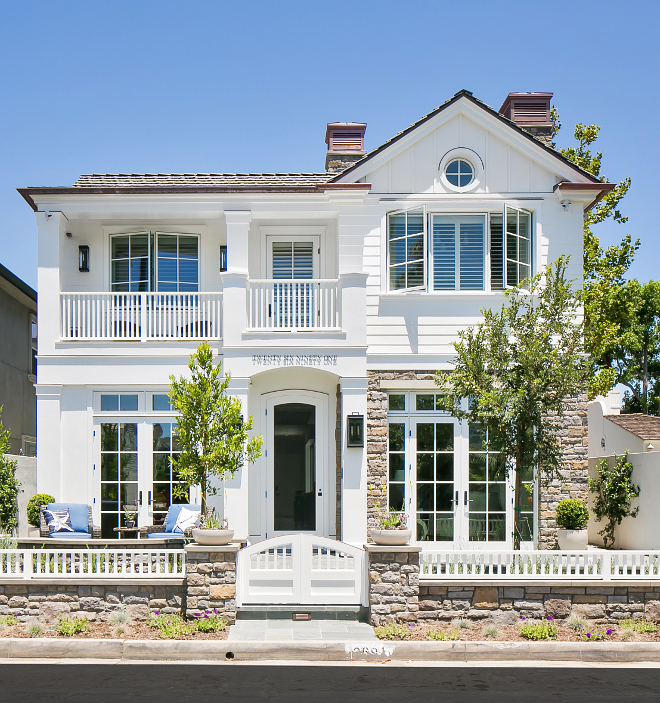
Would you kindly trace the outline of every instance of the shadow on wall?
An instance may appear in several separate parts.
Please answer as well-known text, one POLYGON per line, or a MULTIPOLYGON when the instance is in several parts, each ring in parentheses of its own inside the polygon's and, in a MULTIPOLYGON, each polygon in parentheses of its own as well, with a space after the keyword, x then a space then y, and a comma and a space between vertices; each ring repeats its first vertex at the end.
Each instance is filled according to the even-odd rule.
MULTIPOLYGON (((632 507, 639 506, 639 512, 636 518, 629 517, 624 518, 621 524, 616 527, 614 549, 660 549, 660 492, 660 451, 628 454, 628 459, 634 467, 631 479, 640 489, 640 496, 632 501, 632 507)), ((603 539, 598 533, 606 525, 606 518, 597 523, 593 516, 593 494, 589 493, 590 518, 588 528, 589 544, 603 546, 603 539)), ((598 475, 596 466, 603 458, 591 457, 589 461, 589 477, 595 479, 598 475)), ((614 462, 614 456, 605 457, 611 467, 614 462)))

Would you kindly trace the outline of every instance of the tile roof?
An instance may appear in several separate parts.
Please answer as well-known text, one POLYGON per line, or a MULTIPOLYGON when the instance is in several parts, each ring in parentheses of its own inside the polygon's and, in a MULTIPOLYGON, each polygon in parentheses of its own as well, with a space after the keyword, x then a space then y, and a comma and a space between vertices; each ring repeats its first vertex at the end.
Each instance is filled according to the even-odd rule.
POLYGON ((604 418, 610 421, 644 440, 651 440, 660 439, 660 417, 646 415, 639 413, 633 414, 607 415, 604 418))
POLYGON ((236 187, 255 188, 253 187, 313 187, 326 184, 335 174, 325 173, 241 173, 232 174, 216 173, 198 174, 95 174, 81 175, 74 184, 74 188, 165 188, 236 187))

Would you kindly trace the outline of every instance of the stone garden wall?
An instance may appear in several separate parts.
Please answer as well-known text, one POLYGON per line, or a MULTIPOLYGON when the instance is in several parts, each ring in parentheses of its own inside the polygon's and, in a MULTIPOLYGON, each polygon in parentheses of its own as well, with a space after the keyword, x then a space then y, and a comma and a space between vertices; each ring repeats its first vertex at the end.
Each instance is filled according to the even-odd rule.
POLYGON ((208 547, 193 544, 185 547, 186 561, 186 592, 185 615, 191 617, 206 610, 217 610, 229 624, 234 624, 236 617, 236 554, 240 545, 232 544, 224 546, 208 547))
POLYGON ((144 620, 155 610, 167 612, 180 612, 185 598, 185 587, 181 579, 178 583, 142 579, 139 583, 120 580, 114 583, 80 585, 73 583, 47 583, 33 580, 14 583, 0 583, 0 616, 11 613, 16 614, 21 621, 36 617, 45 623, 54 623, 60 614, 73 614, 85 617, 89 620, 106 620, 113 611, 125 608, 135 620, 144 620))

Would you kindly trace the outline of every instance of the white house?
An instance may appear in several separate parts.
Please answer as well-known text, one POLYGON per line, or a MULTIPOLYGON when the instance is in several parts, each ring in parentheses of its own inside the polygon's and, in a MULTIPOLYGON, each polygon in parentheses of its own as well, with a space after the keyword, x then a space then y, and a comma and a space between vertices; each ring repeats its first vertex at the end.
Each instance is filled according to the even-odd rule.
MULTIPOLYGON (((484 451, 478 435, 437 409, 432 373, 449 367, 458 330, 479 321, 481 308, 502 304, 502 291, 563 254, 570 255, 570 276, 582 281, 582 215, 612 186, 596 180, 551 149, 550 93, 509 94, 499 113, 464 90, 367 155, 363 150, 365 124, 328 124, 326 170, 321 173, 84 175, 71 187, 33 187, 19 190, 35 212, 38 229, 39 348, 38 353, 38 490, 61 500, 89 503, 105 537, 114 537, 124 503, 139 500, 139 524, 161 522, 173 497, 168 455, 177 450, 171 439, 176 420, 166 399, 170 374, 185 374, 187 361, 201 340, 208 340, 232 376, 231 387, 264 439, 263 457, 227 481, 217 501, 237 533, 255 541, 298 530, 362 545, 367 537, 368 519, 387 504, 410 513, 416 541, 464 548, 505 547, 511 545, 512 499, 497 458, 484 451)), ((536 496, 526 509, 527 540, 537 540, 547 506, 536 496)))

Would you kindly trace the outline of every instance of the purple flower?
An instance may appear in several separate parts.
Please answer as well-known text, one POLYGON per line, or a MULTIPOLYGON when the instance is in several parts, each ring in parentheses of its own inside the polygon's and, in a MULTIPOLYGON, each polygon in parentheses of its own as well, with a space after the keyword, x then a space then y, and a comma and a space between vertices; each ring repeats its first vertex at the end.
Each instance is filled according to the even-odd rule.
POLYGON ((206 613, 205 612, 204 617, 207 618, 209 617, 208 613, 206 613))
POLYGON ((160 613, 159 611, 155 611, 154 613, 155 615, 159 615, 160 613))
POLYGON ((612 634, 612 630, 611 629, 607 629, 606 632, 607 635, 611 635, 612 634))
POLYGON ((414 627, 414 623, 413 622, 409 622, 406 624, 410 627, 414 627))
POLYGON ((553 617, 552 616, 548 616, 548 621, 552 621, 553 619, 553 617))
POLYGON ((217 609, 214 608, 213 611, 214 614, 217 614, 218 613, 217 609))
POLYGON ((586 633, 586 637, 589 638, 591 638, 591 633, 586 633))
POLYGON ((521 618, 524 622, 527 618, 523 616, 523 617, 521 618))
POLYGON ((196 613, 195 612, 194 617, 201 617, 201 614, 200 613, 196 613))

